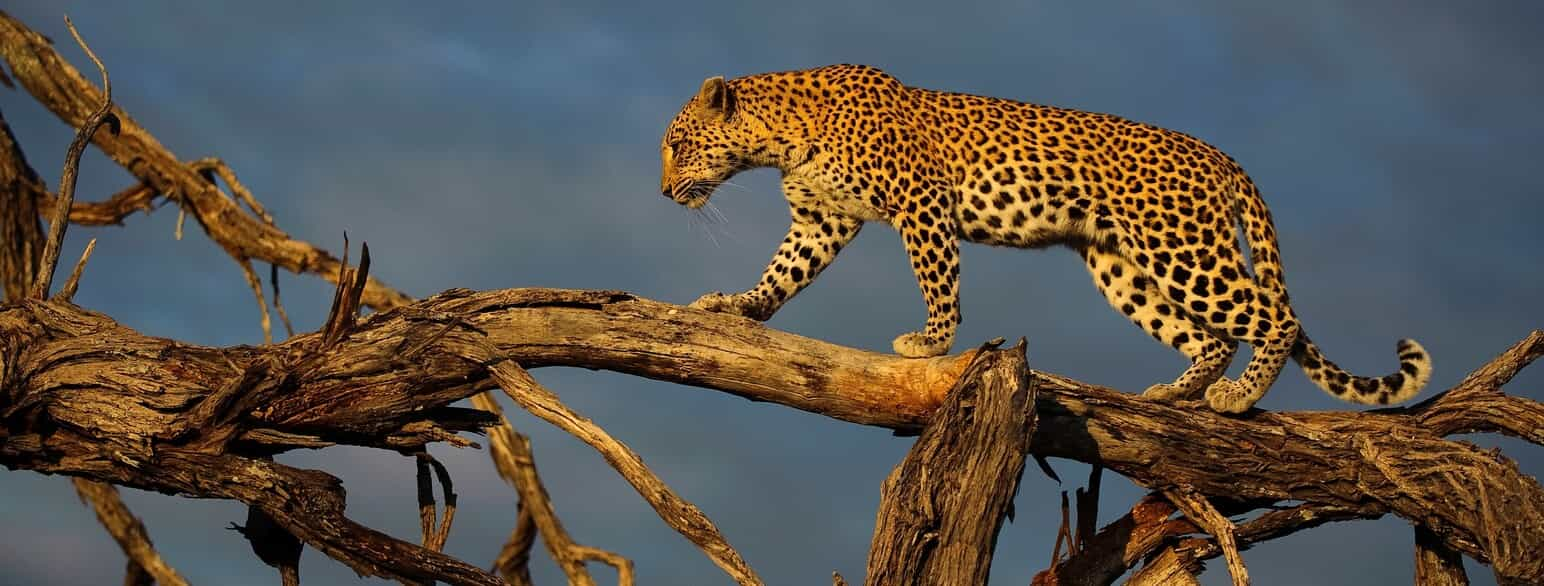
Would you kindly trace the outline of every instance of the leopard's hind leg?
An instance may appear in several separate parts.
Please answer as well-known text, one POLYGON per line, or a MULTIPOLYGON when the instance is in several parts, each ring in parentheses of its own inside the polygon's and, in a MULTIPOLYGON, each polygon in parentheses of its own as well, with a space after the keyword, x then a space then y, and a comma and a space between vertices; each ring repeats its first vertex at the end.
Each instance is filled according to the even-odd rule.
POLYGON ((1116 252, 1087 246, 1080 250, 1097 288, 1103 293, 1111 305, 1156 339, 1177 349, 1192 360, 1192 364, 1173 382, 1152 385, 1144 392, 1144 396, 1165 400, 1192 398, 1221 378, 1235 354, 1237 345, 1196 322, 1166 298, 1154 280, 1116 252))
POLYGON ((1133 264, 1152 276, 1156 287, 1175 308, 1217 336, 1250 344, 1253 348, 1252 360, 1237 382, 1222 378, 1210 382, 1206 391, 1206 399, 1211 408, 1219 412, 1240 413, 1247 410, 1263 396, 1276 379, 1288 359, 1299 334, 1297 322, 1282 293, 1259 285, 1244 267, 1236 247, 1225 244, 1213 247, 1162 246, 1133 251, 1133 264))
POLYGON ((1227 333, 1250 344, 1253 350, 1250 362, 1236 382, 1223 378, 1212 384, 1206 391, 1206 400, 1215 411, 1229 413, 1243 413, 1259 401, 1274 383, 1291 355, 1300 335, 1300 327, 1285 299, 1276 292, 1255 286, 1253 300, 1230 320, 1227 333))

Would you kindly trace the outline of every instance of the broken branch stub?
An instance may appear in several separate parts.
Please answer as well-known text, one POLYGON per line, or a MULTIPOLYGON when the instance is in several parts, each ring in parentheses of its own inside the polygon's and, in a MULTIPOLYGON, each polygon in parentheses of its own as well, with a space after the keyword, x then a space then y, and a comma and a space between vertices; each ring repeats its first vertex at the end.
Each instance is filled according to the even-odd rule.
POLYGON ((1035 389, 1028 373, 1023 340, 1010 350, 983 347, 921 433, 907 456, 885 480, 867 567, 867 585, 910 584, 967 585, 986 583, 997 536, 1017 489, 1034 426, 1035 389))

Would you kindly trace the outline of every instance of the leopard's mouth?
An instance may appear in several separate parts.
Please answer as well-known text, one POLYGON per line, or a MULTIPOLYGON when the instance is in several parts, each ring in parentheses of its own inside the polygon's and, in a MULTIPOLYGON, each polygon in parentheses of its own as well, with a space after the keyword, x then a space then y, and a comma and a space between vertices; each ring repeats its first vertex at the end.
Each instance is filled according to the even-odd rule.
POLYGON ((673 201, 690 209, 697 209, 706 205, 719 182, 699 181, 687 181, 678 185, 677 189, 672 190, 672 196, 673 201))

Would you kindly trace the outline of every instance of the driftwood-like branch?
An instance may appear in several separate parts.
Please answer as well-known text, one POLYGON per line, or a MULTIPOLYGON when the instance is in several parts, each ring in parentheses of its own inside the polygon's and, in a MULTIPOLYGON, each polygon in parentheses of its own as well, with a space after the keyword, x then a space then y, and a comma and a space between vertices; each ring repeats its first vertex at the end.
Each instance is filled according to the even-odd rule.
POLYGON ((50 291, 54 271, 57 266, 65 234, 70 223, 68 218, 78 176, 80 160, 89 141, 105 123, 109 126, 112 134, 117 134, 119 127, 116 119, 112 113, 113 106, 109 74, 102 62, 80 35, 69 18, 65 17, 66 24, 72 36, 97 67, 102 77, 101 103, 83 121, 68 148, 60 182, 59 193, 50 221, 50 227, 39 264, 39 270, 32 287, 31 296, 35 299, 45 299, 50 291))
MULTIPOLYGON (((264 383, 246 394, 261 398, 231 424, 240 426, 240 439, 270 451, 322 441, 395 448, 386 438, 420 422, 462 430, 492 421, 454 416, 443 406, 493 386, 485 367, 445 348, 444 341, 486 339, 508 360, 533 367, 560 365, 605 369, 734 393, 859 423, 916 431, 939 404, 974 353, 917 361, 847 348, 782 332, 745 319, 645 300, 621 292, 523 289, 476 293, 458 290, 371 317, 326 353, 294 365, 282 357, 307 356, 321 334, 304 335, 269 348, 204 348, 141 336, 99 315, 71 307, 32 303, 0 310, 0 335, 6 339, 0 416, 13 437, 0 446, 0 462, 8 466, 91 476, 151 489, 221 496, 123 471, 105 461, 154 461, 166 439, 190 433, 178 410, 198 405, 214 388, 264 383), (39 417, 66 433, 31 435, 39 417)), ((1502 579, 1525 582, 1544 577, 1536 552, 1544 548, 1544 490, 1510 461, 1467 444, 1443 440, 1418 422, 1426 408, 1378 412, 1254 413, 1239 418, 1180 408, 1034 371, 1038 390, 1034 453, 1101 464, 1148 487, 1165 488, 1185 483, 1201 494, 1270 501, 1293 500, 1374 514, 1393 513, 1430 527, 1446 546, 1491 564, 1502 579)), ((1502 358, 1531 354, 1544 340, 1540 331, 1502 358)))
POLYGON ((759 585, 763 582, 720 533, 712 521, 694 505, 680 497, 646 466, 638 455, 588 419, 569 408, 525 371, 485 340, 463 342, 447 337, 446 348, 457 348, 468 361, 485 365, 493 379, 515 402, 534 415, 574 436, 594 448, 642 496, 664 521, 699 548, 737 583, 743 586, 759 585))
MULTIPOLYGON (((101 124, 110 122, 105 114, 111 103, 107 71, 67 18, 68 29, 102 72, 104 92, 103 104, 78 132, 69 149, 62 175, 62 200, 42 207, 53 210, 51 235, 46 238, 39 223, 39 202, 48 197, 44 184, 29 164, 4 118, 0 115, 0 284, 0 300, 19 301, 36 287, 45 293, 56 264, 65 229, 70 221, 62 216, 72 195, 81 155, 87 140, 101 124), (43 260, 51 254, 55 257, 50 261, 43 260)), ((80 498, 93 508, 99 521, 127 556, 125 584, 160 584, 164 586, 178 586, 188 584, 156 551, 142 522, 128 508, 112 485, 84 478, 74 478, 73 483, 80 498)), ((69 302, 76 292, 85 266, 95 247, 96 240, 92 238, 55 300, 69 302)))
POLYGON ((530 583, 527 564, 530 549, 538 529, 551 556, 567 577, 570 584, 594 584, 585 566, 586 561, 596 560, 612 565, 619 574, 619 586, 632 586, 634 577, 632 562, 617 554, 577 544, 565 529, 554 511, 552 503, 537 470, 529 438, 513 429, 490 393, 481 393, 472 398, 474 407, 499 415, 500 425, 488 429, 491 455, 499 474, 519 492, 520 502, 516 527, 509 542, 501 551, 493 567, 511 583, 530 583))
POLYGON ((1250 580, 1246 568, 1239 553, 1236 537, 1236 528, 1232 522, 1215 508, 1206 498, 1188 487, 1182 486, 1164 491, 1165 496, 1193 523, 1202 528, 1214 537, 1225 558, 1232 581, 1233 586, 1249 586, 1250 580))
MULTIPOLYGON (((109 113, 120 122, 118 135, 96 134, 94 142, 106 156, 122 166, 154 194, 173 198, 183 211, 196 218, 207 234, 238 263, 258 258, 297 273, 314 273, 333 281, 342 263, 326 251, 293 239, 260 217, 243 213, 240 202, 225 193, 203 173, 221 174, 220 166, 207 159, 184 163, 120 108, 114 106, 109 113)), ((38 102, 72 127, 81 126, 103 100, 99 91, 53 49, 47 39, 0 10, 0 56, 9 65, 17 84, 28 91, 38 102)), ((93 215, 71 206, 71 217, 91 215, 93 223, 117 223, 127 211, 144 208, 152 196, 135 187, 120 193, 115 209, 95 208, 93 215)), ((366 286, 363 303, 376 309, 406 304, 410 299, 372 279, 366 286)), ((239 183, 227 181, 241 198, 239 183)))
POLYGON ((100 522, 123 550, 129 561, 131 577, 137 571, 162 586, 185 586, 189 583, 162 559, 153 546, 144 525, 123 503, 116 488, 108 484, 76 477, 73 482, 80 498, 92 506, 100 522))
POLYGON ((902 463, 885 480, 867 567, 867 585, 916 584, 985 585, 1001 524, 1010 511, 1034 427, 1035 388, 1029 378, 1023 339, 1014 348, 999 351, 994 343, 979 350, 943 404, 938 408, 902 463))

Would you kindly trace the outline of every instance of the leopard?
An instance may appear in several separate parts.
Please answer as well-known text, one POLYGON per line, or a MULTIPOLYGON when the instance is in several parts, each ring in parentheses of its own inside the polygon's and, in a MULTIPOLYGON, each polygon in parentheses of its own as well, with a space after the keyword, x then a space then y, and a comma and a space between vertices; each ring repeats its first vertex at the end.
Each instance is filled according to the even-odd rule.
POLYGON ((1191 363, 1173 382, 1150 385, 1143 396, 1235 414, 1250 410, 1272 386, 1290 357, 1321 390, 1358 405, 1388 405, 1413 398, 1431 378, 1431 361, 1425 349, 1413 339, 1397 341, 1398 370, 1383 377, 1354 376, 1334 363, 1307 337, 1288 299, 1274 220, 1255 184, 1231 156, 1193 136, 1110 114, 911 86, 875 66, 840 64, 806 69, 706 79, 667 125, 661 144, 661 194, 686 208, 701 208, 730 177, 753 168, 775 168, 781 172, 780 189, 789 206, 790 226, 755 286, 741 293, 708 292, 689 307, 765 321, 816 278, 869 222, 883 222, 898 231, 928 311, 923 329, 895 337, 891 349, 904 358, 924 358, 948 354, 960 321, 960 242, 1030 249, 1064 246, 1077 252, 1108 303, 1150 336, 1182 353, 1191 363), (1225 375, 1240 344, 1251 346, 1251 358, 1236 381, 1225 375))

